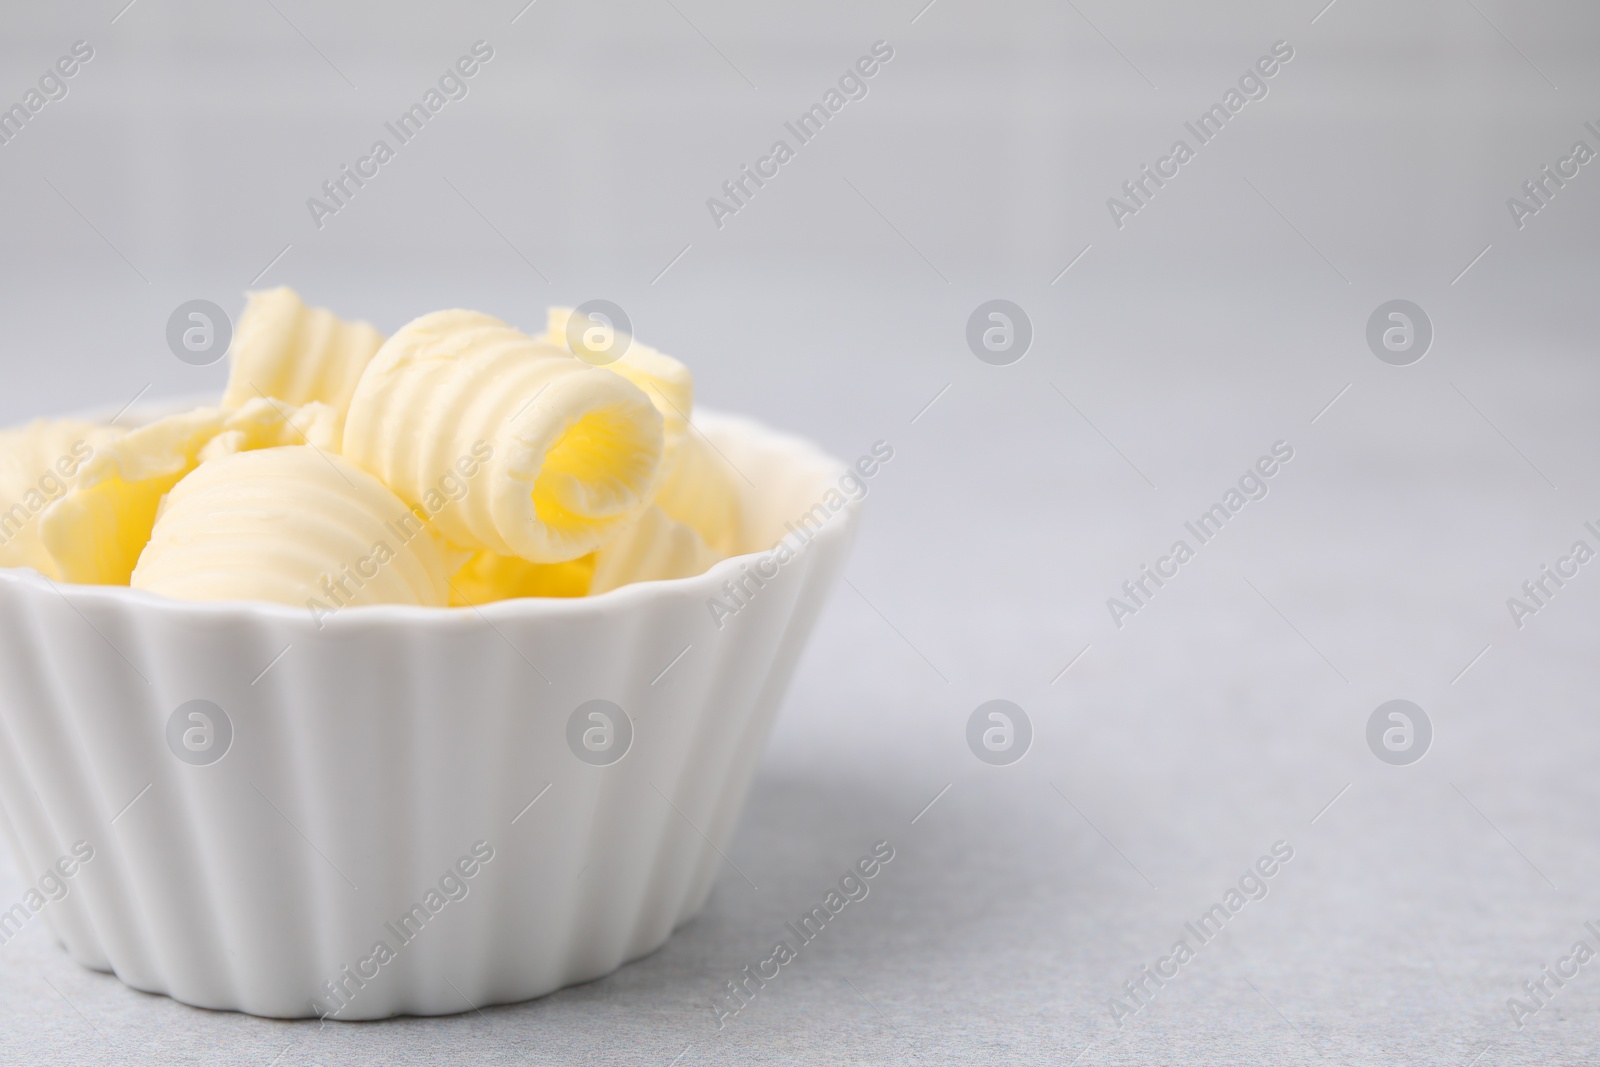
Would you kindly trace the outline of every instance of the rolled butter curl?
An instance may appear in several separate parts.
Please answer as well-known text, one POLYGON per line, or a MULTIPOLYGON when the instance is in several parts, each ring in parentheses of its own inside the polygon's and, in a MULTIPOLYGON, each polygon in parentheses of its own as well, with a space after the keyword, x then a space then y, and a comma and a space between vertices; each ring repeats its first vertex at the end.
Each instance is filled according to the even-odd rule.
MULTIPOLYGON (((694 385, 692 373, 681 362, 639 342, 630 336, 613 337, 613 344, 626 345, 622 357, 603 365, 605 369, 628 379, 647 394, 663 418, 665 444, 663 468, 670 469, 680 445, 689 433, 694 404, 694 385)), ((547 333, 541 340, 560 348, 571 350, 567 330, 574 308, 552 307, 547 311, 547 333)))
POLYGON ((329 451, 336 414, 326 405, 312 403, 296 409, 274 400, 255 398, 234 411, 210 406, 178 414, 144 425, 102 445, 84 466, 74 487, 45 511, 39 524, 39 538, 64 580, 80 583, 125 585, 151 533, 161 498, 201 462, 248 450, 305 444, 329 451))
POLYGON ((40 525, 43 512, 78 484, 83 468, 98 449, 122 433, 119 428, 74 420, 36 420, 28 425, 0 431, 0 567, 31 567, 52 579, 62 579, 61 571, 40 537, 40 525))
POLYGON ((587 365, 569 352, 537 341, 486 314, 461 310, 435 312, 410 322, 391 337, 369 364, 351 402, 343 437, 343 455, 386 482, 406 502, 425 506, 441 534, 454 546, 545 563, 572 561, 605 543, 641 513, 655 490, 663 449, 662 419, 646 395, 625 378, 587 365), (465 491, 440 493, 465 481, 465 491), (431 502, 448 498, 437 510, 431 502))
POLYGON ((334 409, 339 427, 364 369, 383 342, 383 335, 366 322, 345 322, 326 309, 307 307, 292 289, 283 287, 250 293, 231 348, 230 376, 221 405, 235 409, 256 398, 271 397, 296 406, 318 401, 334 409))
POLYGON ((673 519, 658 507, 652 506, 618 536, 595 553, 595 567, 589 590, 592 596, 635 582, 692 577, 705 572, 723 557, 709 547, 692 527, 673 519))
POLYGON ((321 616, 345 607, 378 604, 443 606, 448 598, 446 556, 433 531, 410 517, 409 508, 377 479, 337 457, 304 445, 242 452, 201 464, 168 492, 151 536, 130 578, 132 587, 187 600, 253 600, 308 607, 321 616))
MULTIPOLYGON (((615 340, 626 345, 623 356, 603 367, 637 384, 651 399, 663 417, 665 444, 660 487, 654 502, 673 518, 696 528, 709 547, 725 557, 744 551, 743 479, 693 425, 694 385, 692 373, 680 362, 630 337, 615 340)), ((567 330, 574 308, 553 307, 548 310, 546 340, 556 345, 570 348, 567 330)))
POLYGON ((653 506, 646 509, 639 518, 601 548, 581 558, 561 564, 536 564, 517 558, 478 553, 451 578, 451 606, 473 605, 520 597, 577 597, 595 595, 633 582, 690 577, 702 573, 724 557, 707 546, 696 531, 653 506))
POLYGON ((725 557, 751 550, 745 513, 748 493, 754 492, 745 479, 697 428, 691 428, 670 468, 665 475, 654 501, 655 505, 671 517, 694 528, 711 548, 725 557))

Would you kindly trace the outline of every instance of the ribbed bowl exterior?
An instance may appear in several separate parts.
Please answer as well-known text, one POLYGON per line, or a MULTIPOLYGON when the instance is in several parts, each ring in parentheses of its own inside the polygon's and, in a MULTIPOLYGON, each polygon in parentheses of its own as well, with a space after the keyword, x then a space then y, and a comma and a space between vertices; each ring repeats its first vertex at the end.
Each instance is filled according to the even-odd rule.
MULTIPOLYGON (((177 602, 121 588, 56 585, 30 571, 0 571, 0 820, 25 880, 33 880, 83 840, 95 852, 41 914, 79 963, 193 1005, 287 1018, 329 1014, 338 1020, 445 1014, 527 999, 600 976, 657 948, 707 901, 783 692, 855 534, 856 507, 836 511, 807 545, 718 623, 708 601, 745 573, 753 557, 732 557, 698 578, 632 585, 592 599, 497 602, 480 609, 359 608, 318 620, 308 611, 269 605, 177 602), (626 712, 634 734, 624 757, 605 767, 582 762, 568 744, 569 719, 581 703, 610 700, 626 712), (167 737, 175 710, 193 699, 214 702, 231 724, 232 740, 221 759, 201 766, 179 759, 167 737), (481 862, 440 880, 476 848, 481 862)), ((706 434, 760 490, 761 508, 748 522, 765 545, 819 501, 843 468, 806 444, 742 420, 706 417, 706 434)))

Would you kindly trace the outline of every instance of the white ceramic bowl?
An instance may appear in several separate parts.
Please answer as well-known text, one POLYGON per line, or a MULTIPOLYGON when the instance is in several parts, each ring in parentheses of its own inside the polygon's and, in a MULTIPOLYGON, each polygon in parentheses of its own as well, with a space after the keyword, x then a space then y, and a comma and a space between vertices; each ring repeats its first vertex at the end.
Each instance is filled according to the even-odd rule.
MULTIPOLYGON (((195 1005, 270 1016, 356 1019, 443 1014, 530 998, 598 977, 657 948, 707 901, 780 700, 826 594, 843 567, 858 519, 853 504, 833 514, 809 543, 718 627, 708 606, 755 558, 734 556, 697 578, 632 585, 590 599, 502 601, 479 609, 350 608, 316 626, 309 611, 267 604, 178 602, 124 588, 55 585, 30 570, 0 570, 0 824, 25 881, 34 882, 82 840, 94 851, 39 913, 76 960, 136 987, 195 1005), (601 766, 581 760, 567 740, 575 711, 591 699, 615 702, 628 716, 609 736, 613 754, 628 724, 633 736, 621 760, 601 766)), ((707 415, 697 424, 754 486, 746 515, 751 548, 768 548, 819 501, 845 468, 808 444, 745 420, 707 415)), ((604 722, 583 714, 576 731, 605 746, 604 722)))

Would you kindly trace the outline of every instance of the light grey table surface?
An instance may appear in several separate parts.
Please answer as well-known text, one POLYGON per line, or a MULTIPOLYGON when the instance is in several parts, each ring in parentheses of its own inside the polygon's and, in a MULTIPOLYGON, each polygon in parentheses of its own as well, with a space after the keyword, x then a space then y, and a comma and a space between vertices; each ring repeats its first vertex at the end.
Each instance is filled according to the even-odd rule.
MULTIPOLYGON (((804 434, 847 459, 886 439, 897 455, 872 484, 861 541, 799 667, 736 834, 722 875, 706 909, 651 957, 542 1000, 446 1018, 365 1024, 287 1023, 195 1010, 78 968, 36 922, 0 950, 0 1064, 644 1064, 1510 1065, 1600 1063, 1600 963, 1590 963, 1519 1029, 1506 1004, 1600 920, 1599 562, 1590 564, 1519 629, 1506 603, 1600 519, 1594 248, 1600 201, 1591 166, 1520 230, 1504 202, 1600 117, 1592 5, 1472 3, 962 4, 692 2, 222 5, 142 0, 121 12, 79 2, 5 13, 3 100, 80 36, 98 56, 0 157, 2 422, 221 387, 225 368, 181 365, 161 342, 173 306, 202 295, 236 311, 243 288, 279 284, 387 330, 438 306, 472 306, 536 328, 547 305, 604 296, 627 306, 642 338, 691 365, 703 404, 804 434), (314 230, 304 198, 477 37, 495 41, 495 65, 348 210, 314 230), (877 38, 895 42, 895 63, 746 210, 717 230, 703 201, 877 38), (1278 38, 1298 51, 1271 89, 1120 230, 1104 203, 1278 38), (729 981, 877 840, 897 851, 873 886, 722 1030, 712 1009, 729 981), (1105 604, 1279 440, 1295 458, 1121 629, 1105 604), (1110 1001, 1279 840, 1294 857, 1138 1014, 1114 1020, 1110 1001), (1032 350, 1009 368, 980 364, 963 340, 970 311, 996 296, 1021 303, 1036 328, 1032 350), (1381 364, 1363 337, 1373 309, 1396 297, 1420 303, 1437 330, 1428 356, 1408 368, 1381 364), (1025 708, 1035 733, 1020 763, 986 766, 964 740, 972 710, 997 697, 1025 708), (1364 739, 1373 709, 1399 697, 1424 707, 1435 733, 1420 763, 1387 766, 1364 739)), ((23 889, 0 859, 0 902, 23 889)))
MULTIPOLYGON (((1600 580, 1587 568, 1519 631, 1505 601, 1600 519, 1596 482, 1592 342, 1563 308, 1582 306, 1572 276, 1494 280, 1512 309, 1435 286, 1438 347, 1414 367, 1386 367, 1364 349, 1362 300, 1333 288, 1327 327, 1297 334, 1283 295, 1196 290, 1158 305, 1108 288, 1054 298, 1037 285, 1039 349, 1011 368, 983 367, 960 347, 961 308, 939 291, 892 294, 923 321, 885 321, 848 276, 806 289, 856 340, 803 366, 772 356, 748 407, 771 422, 812 432, 845 457, 890 439, 897 455, 873 484, 862 540, 802 663, 728 856, 759 888, 726 867, 708 907, 657 953, 600 981, 534 1002, 448 1018, 368 1024, 285 1023, 191 1009, 76 967, 35 924, 0 951, 0 1061, 11 1063, 701 1063, 1458 1064, 1585 1063, 1600 1055, 1600 972, 1587 968, 1519 1030, 1505 1002, 1598 922, 1594 698, 1600 580), (897 857, 856 903, 723 1030, 712 1011, 724 987, 877 840, 891 841, 897 857), (1120 630, 1104 603, 1278 439, 1296 450, 1270 487, 1120 630), (1295 856, 1149 1006, 1118 1026, 1107 1004, 1280 839, 1295 856), (967 715, 996 696, 1024 706, 1036 730, 1028 756, 1008 768, 982 765, 965 746, 967 715), (1397 696, 1424 706, 1436 731, 1427 757, 1406 768, 1381 764, 1364 742, 1368 714, 1397 696), (864 371, 848 393, 849 364, 881 340, 935 352, 915 382, 864 371), (1144 384, 1154 353, 1184 345, 1195 366, 1164 360, 1166 384, 1144 384)), ((796 300, 763 279, 726 280, 743 315, 772 320, 796 300)), ((1312 258, 1305 293, 1326 296, 1312 258)), ((21 891, 8 871, 0 900, 21 891)))

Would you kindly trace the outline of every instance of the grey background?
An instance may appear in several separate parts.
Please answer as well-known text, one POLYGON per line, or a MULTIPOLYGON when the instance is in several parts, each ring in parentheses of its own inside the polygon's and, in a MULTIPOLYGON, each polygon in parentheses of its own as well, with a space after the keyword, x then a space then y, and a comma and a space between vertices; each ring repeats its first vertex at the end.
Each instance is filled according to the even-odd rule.
POLYGON ((386 330, 433 308, 466 304, 536 327, 548 303, 610 298, 629 310, 640 336, 692 366, 703 402, 810 435, 848 459, 887 439, 896 457, 873 482, 864 536, 801 667, 729 855, 761 888, 728 869, 706 911, 649 960, 538 1002, 444 1019, 323 1027, 196 1011, 76 968, 35 925, 0 951, 0 1061, 38 1063, 631 1063, 1528 1064, 1600 1059, 1600 964, 1592 963, 1519 1031, 1505 1001, 1599 922, 1595 698, 1600 564, 1591 564, 1519 631, 1505 601, 1597 522, 1594 165, 1518 231, 1504 201, 1600 120, 1596 9, 1576 2, 1105 3, 735 5, 695 0, 441 4, 73 3, 3 14, 0 98, 9 103, 78 38, 97 56, 0 156, 0 309, 7 327, 5 421, 221 386, 226 367, 189 368, 164 348, 167 314, 197 296, 236 310, 250 284, 280 285, 386 330), (879 38, 897 51, 869 89, 719 231, 704 203, 879 38), (876 839, 899 851, 873 888, 723 1031, 709 1006, 876 839), (480 37, 497 51, 480 75, 338 215, 315 230, 304 203, 480 37), (1117 1028, 1106 1002, 1280 838, 1296 858, 1146 1009, 1117 1028), (1297 55, 1196 159, 1119 231, 1104 204, 1280 38, 1297 55), (1225 531, 1119 631, 1104 604, 1279 439, 1296 455, 1225 531), (987 367, 964 346, 967 314, 996 296, 1028 309, 1036 339, 1021 363, 987 367), (982 765, 964 745, 972 708, 1000 696, 1028 709, 1034 748, 1009 768, 982 765), (1391 368, 1365 348, 1367 315, 1395 297, 1426 308, 1437 336, 1421 363, 1391 368), (1372 708, 1401 696, 1428 710, 1434 748, 1409 768, 1381 764, 1363 741, 1372 708))

